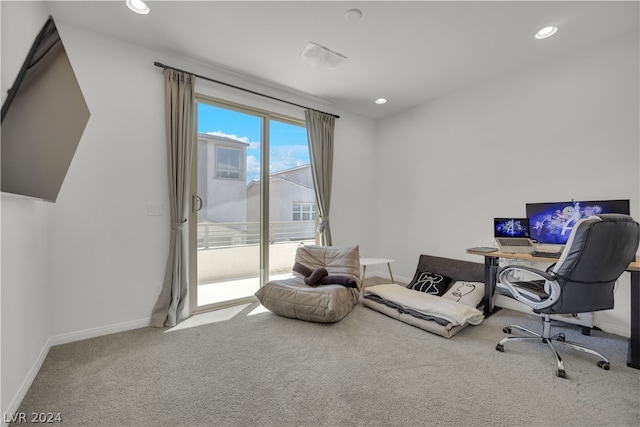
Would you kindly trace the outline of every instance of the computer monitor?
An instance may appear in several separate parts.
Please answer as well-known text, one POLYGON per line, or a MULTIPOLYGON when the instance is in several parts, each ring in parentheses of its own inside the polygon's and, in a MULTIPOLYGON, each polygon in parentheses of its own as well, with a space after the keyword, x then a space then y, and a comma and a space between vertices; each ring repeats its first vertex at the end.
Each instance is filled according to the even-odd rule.
POLYGON ((529 222, 527 218, 494 218, 494 237, 515 237, 528 238, 530 237, 529 222))
POLYGON ((526 204, 526 214, 529 219, 531 238, 543 244, 554 244, 565 245, 573 227, 578 220, 582 218, 603 213, 613 213, 630 214, 630 200, 621 200, 581 201, 559 202, 531 203, 526 204))

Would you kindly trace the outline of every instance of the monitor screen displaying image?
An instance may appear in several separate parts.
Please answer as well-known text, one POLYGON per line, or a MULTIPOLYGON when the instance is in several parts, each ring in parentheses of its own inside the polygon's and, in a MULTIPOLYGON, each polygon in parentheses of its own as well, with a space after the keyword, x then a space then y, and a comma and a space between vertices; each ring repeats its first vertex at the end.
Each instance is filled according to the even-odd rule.
POLYGON ((494 237, 514 237, 529 238, 529 221, 525 218, 494 218, 494 237))
POLYGON ((530 228, 531 238, 541 243, 548 244, 558 244, 562 245, 566 244, 572 229, 575 224, 579 219, 593 215, 608 213, 613 213, 630 214, 630 200, 579 201, 542 203, 532 203, 526 204, 526 213, 530 223, 530 228))

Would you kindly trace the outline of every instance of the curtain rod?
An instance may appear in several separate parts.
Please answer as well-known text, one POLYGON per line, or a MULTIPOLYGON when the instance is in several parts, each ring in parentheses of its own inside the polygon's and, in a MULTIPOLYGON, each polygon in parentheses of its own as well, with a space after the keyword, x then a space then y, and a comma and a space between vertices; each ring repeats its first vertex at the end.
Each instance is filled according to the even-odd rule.
POLYGON ((159 62, 154 62, 154 66, 165 69, 170 69, 181 72, 194 75, 198 78, 229 87, 256 95, 274 100, 298 107, 315 111, 332 116, 335 118, 340 118, 340 116, 330 113, 325 112, 312 108, 268 95, 234 85, 213 79, 203 76, 187 71, 163 64, 159 62))

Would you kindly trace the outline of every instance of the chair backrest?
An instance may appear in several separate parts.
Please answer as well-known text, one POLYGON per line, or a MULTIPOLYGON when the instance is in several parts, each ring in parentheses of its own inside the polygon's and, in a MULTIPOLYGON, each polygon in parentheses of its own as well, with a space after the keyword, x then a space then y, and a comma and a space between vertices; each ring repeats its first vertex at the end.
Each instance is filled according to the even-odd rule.
POLYGON ((634 259, 640 242, 640 225, 627 215, 617 214, 603 214, 581 219, 573 228, 562 255, 550 272, 555 276, 561 287, 561 294, 556 304, 538 311, 545 313, 578 313, 604 310, 613 308, 614 302, 613 293, 616 281, 634 259))
POLYGON ((351 247, 320 246, 316 245, 306 245, 298 247, 296 252, 295 261, 300 263, 313 270, 320 268, 325 268, 330 275, 335 275, 346 276, 355 280, 360 288, 360 263, 359 246, 351 247))

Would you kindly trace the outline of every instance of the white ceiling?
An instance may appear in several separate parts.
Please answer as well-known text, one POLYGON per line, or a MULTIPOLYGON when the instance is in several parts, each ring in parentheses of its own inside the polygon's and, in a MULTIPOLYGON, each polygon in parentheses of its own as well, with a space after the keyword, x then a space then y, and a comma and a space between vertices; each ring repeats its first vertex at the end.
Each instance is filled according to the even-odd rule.
POLYGON ((184 56, 294 92, 304 92, 348 110, 374 118, 381 118, 474 83, 535 64, 554 60, 567 53, 631 31, 639 32, 638 2, 594 1, 408 1, 286 1, 282 2, 262 1, 146 1, 152 11, 147 15, 138 15, 128 11, 124 0, 110 1, 50 1, 45 3, 56 22, 66 22, 120 39, 184 56), (345 55, 348 59, 342 66, 333 69, 311 68, 298 54, 310 40, 345 55), (559 32, 549 40, 535 40, 533 36, 538 29, 550 25, 559 26, 559 32), (356 7, 364 13, 360 21, 350 22, 345 19, 345 11, 356 7), (372 101, 383 96, 390 101, 381 107, 372 101))

